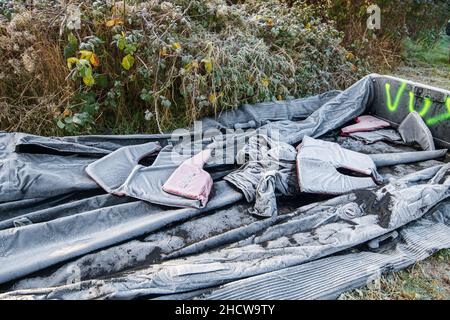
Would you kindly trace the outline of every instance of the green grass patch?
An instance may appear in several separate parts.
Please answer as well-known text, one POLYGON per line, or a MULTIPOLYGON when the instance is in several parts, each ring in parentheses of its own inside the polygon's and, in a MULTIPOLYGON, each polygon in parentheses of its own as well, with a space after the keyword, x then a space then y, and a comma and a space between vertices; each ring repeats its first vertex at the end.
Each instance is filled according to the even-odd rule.
POLYGON ((418 41, 414 41, 409 38, 405 40, 404 45, 404 53, 403 55, 404 59, 413 62, 425 63, 437 67, 444 67, 450 69, 449 57, 450 55, 450 37, 443 34, 439 40, 434 45, 430 46, 424 44, 418 41))
POLYGON ((450 282, 449 266, 450 260, 450 249, 445 249, 440 251, 425 261, 419 262, 408 268, 399 272, 383 275, 379 281, 379 285, 374 288, 373 286, 350 291, 341 295, 339 299, 346 300, 445 300, 450 299, 450 290, 449 286, 450 282))

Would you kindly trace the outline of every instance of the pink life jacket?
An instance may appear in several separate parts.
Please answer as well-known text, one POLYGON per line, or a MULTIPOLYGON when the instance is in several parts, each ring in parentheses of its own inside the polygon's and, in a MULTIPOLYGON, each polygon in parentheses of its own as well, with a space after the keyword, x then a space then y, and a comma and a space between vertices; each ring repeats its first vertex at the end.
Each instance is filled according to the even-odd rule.
POLYGON ((213 180, 209 173, 203 170, 203 166, 211 156, 211 149, 206 149, 193 157, 183 162, 172 174, 162 187, 165 192, 177 195, 186 198, 198 200, 205 206, 208 200, 211 189, 213 184, 213 180))
POLYGON ((348 126, 341 129, 341 134, 344 135, 355 132, 360 132, 371 131, 387 127, 391 125, 387 122, 369 115, 364 115, 359 117, 358 117, 354 120, 358 123, 348 126))

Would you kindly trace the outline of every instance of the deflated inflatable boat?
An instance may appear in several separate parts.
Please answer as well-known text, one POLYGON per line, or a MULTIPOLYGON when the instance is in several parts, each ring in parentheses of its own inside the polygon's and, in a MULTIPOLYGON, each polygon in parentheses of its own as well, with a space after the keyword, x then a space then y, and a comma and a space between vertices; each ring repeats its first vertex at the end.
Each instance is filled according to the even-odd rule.
POLYGON ((450 91, 372 73, 343 92, 333 91, 309 98, 246 105, 213 118, 205 118, 191 130, 177 130, 171 134, 116 136, 41 137, 20 133, 0 133, 0 299, 128 299, 139 297, 162 299, 306 299, 335 298, 343 291, 363 285, 375 275, 403 268, 430 255, 437 250, 450 247, 450 165, 447 160, 450 141, 450 91))

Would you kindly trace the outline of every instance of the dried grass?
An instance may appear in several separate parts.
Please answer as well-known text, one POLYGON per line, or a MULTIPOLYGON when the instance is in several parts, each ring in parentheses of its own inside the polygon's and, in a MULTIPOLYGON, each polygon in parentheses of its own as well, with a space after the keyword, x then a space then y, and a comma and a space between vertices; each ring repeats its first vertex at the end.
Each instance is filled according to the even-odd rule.
MULTIPOLYGON (((69 32, 66 25, 69 12, 66 6, 53 5, 52 1, 42 0, 32 9, 21 7, 14 12, 10 22, 0 19, 0 100, 2 104, 0 129, 59 134, 106 132, 151 132, 164 131, 189 124, 203 116, 216 114, 225 109, 234 108, 242 104, 305 96, 333 89, 344 89, 368 72, 364 56, 376 52, 372 64, 393 66, 398 50, 387 37, 364 47, 354 47, 349 51, 341 44, 344 34, 337 32, 335 24, 326 17, 320 18, 323 7, 298 2, 292 3, 275 0, 262 1, 258 0, 234 1, 216 0, 126 1, 98 0, 94 2, 72 0, 68 2, 82 11, 81 29, 73 31, 80 42, 88 36, 96 36, 105 42, 94 49, 101 63, 94 71, 95 75, 106 75, 107 86, 86 87, 80 79, 71 79, 63 54, 69 32), (136 41, 135 64, 128 72, 124 71, 120 63, 125 54, 113 44, 113 37, 122 32, 128 36, 137 31, 141 36, 136 41), (82 124, 66 126, 63 131, 56 127, 57 120, 64 124, 72 120, 74 115, 86 114, 86 94, 93 94, 97 105, 82 124), (113 28, 105 26, 105 20, 124 17, 124 24, 113 28), (211 62, 211 70, 206 70, 205 59, 211 62), (146 120, 144 114, 154 115, 146 120), (180 45, 179 49, 174 50, 174 44, 180 45), (43 128, 44 124, 54 128, 43 128)), ((348 48, 363 32, 360 21, 345 26, 348 48)))

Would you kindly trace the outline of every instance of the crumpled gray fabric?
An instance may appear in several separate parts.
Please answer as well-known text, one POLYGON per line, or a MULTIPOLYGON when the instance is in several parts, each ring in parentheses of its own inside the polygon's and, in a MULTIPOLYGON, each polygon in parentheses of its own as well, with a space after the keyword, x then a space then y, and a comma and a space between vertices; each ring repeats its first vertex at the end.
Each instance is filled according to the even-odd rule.
POLYGON ((416 111, 412 111, 414 112, 409 113, 399 126, 398 130, 404 142, 409 143, 418 143, 423 150, 435 150, 435 147, 432 134, 420 115, 416 111))
POLYGON ((200 292, 192 292, 158 297, 154 299, 169 299, 173 300, 186 299, 241 300, 296 300, 335 299, 345 292, 366 285, 371 285, 377 288, 382 274, 401 270, 432 255, 433 253, 450 247, 450 201, 445 200, 421 218, 395 231, 398 235, 396 240, 384 241, 381 247, 375 250, 366 248, 365 246, 343 253, 320 259, 296 266, 228 283, 218 288, 205 289, 200 292))
MULTIPOLYGON (((0 203, 0 225, 2 225, 4 221, 30 215, 37 211, 43 210, 71 202, 87 198, 105 194, 102 189, 98 188, 98 189, 83 191, 77 191, 65 194, 47 198, 44 197, 40 198, 27 199, 0 203)), ((4 229, 1 226, 0 229, 4 229)))
POLYGON ((290 144, 296 144, 300 142, 304 136, 309 136, 315 138, 340 127, 363 113, 371 102, 375 93, 374 90, 373 79, 378 75, 372 74, 363 78, 344 91, 328 101, 304 120, 300 121, 293 121, 285 120, 274 122, 264 125, 257 130, 257 132, 266 132, 269 137, 290 144))
MULTIPOLYGON (((45 138, 19 134, 5 134, 7 142, 1 147, 5 153, 1 160, 13 158, 29 159, 30 167, 37 166, 36 162, 43 164, 38 169, 40 177, 49 177, 44 184, 31 184, 17 187, 16 194, 9 193, 1 193, 7 198, 1 198, 0 203, 13 200, 39 202, 46 198, 69 194, 74 191, 81 192, 93 190, 99 190, 98 186, 85 172, 85 167, 99 157, 126 145, 139 144, 155 141, 163 140, 162 146, 167 142, 168 135, 163 136, 152 135, 141 137, 107 137, 103 140, 100 136, 84 137, 45 138), (50 164, 50 168, 44 168, 46 163, 50 164), (134 138, 139 141, 132 142, 134 138), (53 173, 54 177, 50 178, 53 173)), ((11 257, 8 250, 7 259, 1 262, 9 274, 1 273, 0 278, 1 282, 33 272, 75 256, 79 255, 116 243, 122 239, 135 236, 135 232, 128 232, 128 227, 110 233, 106 241, 101 236, 92 238, 95 229, 100 232, 101 227, 95 221, 94 217, 99 218, 110 212, 119 216, 118 224, 125 223, 120 218, 132 219, 137 215, 145 214, 145 207, 141 202, 132 202, 114 206, 112 212, 109 207, 95 209, 46 222, 40 222, 18 228, 17 230, 33 230, 33 233, 21 231, 14 236, 22 237, 22 243, 29 243, 28 240, 34 239, 33 248, 23 251, 17 247, 14 251, 17 259, 24 260, 24 264, 13 267, 11 257), (72 238, 69 234, 64 236, 53 238, 54 242, 43 245, 38 238, 49 228, 54 230, 72 223, 74 234, 72 238), (76 245, 72 243, 89 234, 91 239, 86 243, 76 245), (54 252, 53 257, 47 257, 46 252, 54 252), (72 247, 67 248, 70 242, 72 247), (35 238, 29 237, 34 234, 35 238), (65 252, 60 251, 66 248, 65 252)), ((152 170, 162 172, 161 177, 172 172, 164 168, 155 166, 160 161, 165 162, 164 156, 166 151, 170 154, 170 150, 163 149, 152 167, 137 166, 135 171, 131 173, 144 179, 144 183, 154 183, 151 178, 145 178, 147 172, 152 170)), ((142 191, 139 185, 142 181, 134 179, 137 184, 135 190, 133 184, 129 183, 123 193, 129 193, 159 203, 162 198, 154 194, 148 194, 149 190, 142 191)), ((232 191, 226 191, 224 199, 218 203, 222 206, 237 200, 241 194, 232 191), (226 202, 229 196, 233 197, 233 201, 226 202)), ((5 184, 9 188, 10 181, 9 177, 13 171, 3 165, 4 180, 0 185, 5 184)), ((14 239, 6 228, 2 239, 8 243, 14 239)), ((22 181, 33 181, 33 176, 26 171, 23 178, 15 176, 22 181)), ((227 184, 221 184, 215 192, 216 196, 227 184)), ((161 227, 166 221, 170 224, 170 219, 166 218, 157 223, 161 227)), ((51 217, 55 215, 42 213, 39 217, 51 217)), ((165 210, 165 214, 170 218, 169 212, 175 210, 165 210)), ((140 225, 136 223, 135 228, 139 229, 140 225)), ((7 221, 14 224, 15 219, 7 221)), ((180 213, 179 217, 187 217, 180 213)))
POLYGON ((20 134, 14 144, 17 152, 32 153, 40 153, 66 155, 72 154, 97 157, 101 157, 108 154, 113 151, 125 146, 137 145, 152 142, 158 143, 163 147, 167 145, 171 135, 169 134, 146 134, 124 135, 97 135, 77 136, 55 137, 44 137, 27 134, 20 134))
POLYGON ((284 184, 282 173, 276 170, 269 170, 263 174, 263 176, 259 182, 256 191, 256 195, 254 207, 248 211, 252 214, 263 217, 270 217, 278 215, 276 197, 278 186, 279 186, 284 184))
POLYGON ((21 280, 16 281, 7 291, 13 291, 21 289, 39 288, 64 285, 72 279, 72 272, 75 270, 79 271, 79 280, 94 279, 107 276, 111 276, 115 273, 125 271, 129 269, 133 270, 141 266, 159 263, 162 260, 170 259, 171 254, 175 253, 183 255, 188 254, 185 252, 197 253, 208 248, 214 248, 224 243, 235 241, 237 236, 222 238, 218 241, 214 241, 214 236, 208 241, 208 236, 220 234, 249 225, 259 219, 244 212, 251 206, 243 202, 226 209, 213 211, 208 214, 202 214, 150 233, 146 235, 145 239, 136 239, 94 252, 82 256, 52 269, 48 269, 46 273, 31 275, 21 280))
MULTIPOLYGON (((100 268, 92 278, 82 278, 67 285, 64 276, 58 280, 50 277, 63 274, 34 274, 34 284, 24 281, 17 291, 6 293, 2 298, 20 297, 43 298, 128 298, 149 294, 163 294, 194 290, 316 259, 380 236, 392 230, 380 226, 381 212, 402 212, 400 220, 421 215, 442 195, 441 189, 433 185, 426 188, 413 188, 418 185, 428 185, 427 178, 421 177, 401 183, 392 201, 389 194, 381 194, 383 199, 376 199, 372 190, 363 190, 322 203, 317 203, 287 214, 282 214, 259 221, 254 217, 242 212, 249 204, 223 208, 229 204, 234 204, 244 197, 226 182, 218 182, 215 187, 214 206, 200 210, 192 209, 172 210, 125 197, 126 201, 118 205, 103 205, 99 195, 70 207, 68 215, 64 216, 65 211, 56 209, 48 214, 45 208, 38 216, 37 224, 33 219, 32 212, 25 208, 27 202, 31 207, 48 206, 41 203, 46 197, 32 197, 18 201, 32 224, 1 231, 0 282, 22 277, 56 264, 69 261, 65 266, 73 265, 71 260, 76 258, 83 270, 100 268), (411 212, 398 208, 409 204, 401 200, 400 191, 405 189, 418 196, 410 198, 415 202, 411 212), (120 245, 116 244, 145 235, 147 243, 137 240, 120 245), (107 277, 103 277, 102 271, 110 267, 106 261, 113 264, 107 277), (392 204, 392 210, 380 210, 392 204), (45 286, 48 282, 56 285, 45 286), (184 259, 174 259, 178 255, 184 259), (208 215, 201 214, 210 211, 208 215)), ((312 130, 314 136, 337 128, 364 110, 373 93, 369 82, 359 82, 358 90, 353 87, 354 96, 348 93, 355 104, 340 108, 340 102, 345 102, 343 94, 327 102, 329 106, 313 111, 314 117, 289 127, 290 122, 279 123, 287 135, 282 138, 295 140, 312 130)), ((397 173, 405 173, 404 168, 420 168, 422 163, 411 166, 396 166, 397 173)), ((386 215, 383 220, 388 226, 399 221, 386 215)), ((445 172, 436 183, 442 186, 448 179, 445 172)), ((439 171, 440 166, 426 173, 430 176, 439 171)), ((20 210, 16 210, 14 218, 21 219, 20 210)), ((94 146, 95 141, 86 140, 86 145, 94 146)), ((275 121, 265 127, 275 127, 275 121)), ((85 144, 81 140, 71 142, 85 144)), ((92 159, 99 156, 91 154, 92 159)))
POLYGON ((9 298, 62 299, 129 298, 145 295, 159 295, 186 292, 211 287, 235 280, 281 269, 310 261, 338 252, 388 233, 420 217, 437 204, 450 196, 450 164, 433 167, 404 177, 400 182, 393 180, 388 186, 390 192, 379 198, 383 188, 375 191, 365 190, 342 196, 323 202, 306 206, 286 215, 251 223, 244 228, 249 229, 254 224, 261 226, 257 232, 253 232, 241 240, 225 246, 220 249, 186 257, 182 259, 173 259, 150 265, 132 272, 120 273, 110 279, 94 279, 53 287, 36 287, 28 289, 20 289, 0 295, 2 299, 9 298), (342 220, 342 213, 351 203, 357 204, 359 210, 350 219, 348 215, 342 220), (384 215, 384 210, 391 212, 388 221, 384 215), (387 222, 387 228, 380 225, 387 222))
POLYGON ((107 154, 111 152, 110 150, 101 147, 93 146, 86 145, 75 142, 69 142, 64 140, 64 138, 50 137, 44 137, 32 135, 25 135, 17 141, 16 146, 16 151, 22 152, 33 153, 48 153, 69 154, 86 155, 100 157, 107 154))
POLYGON ((152 140, 157 141, 162 140, 166 144, 163 140, 169 138, 164 136, 139 135, 135 136, 105 136, 103 141, 97 136, 88 137, 88 136, 53 138, 42 137, 20 133, 8 133, 0 132, 0 203, 21 200, 37 201, 54 197, 73 192, 81 192, 99 189, 99 185, 87 175, 84 169, 98 158, 102 157, 123 145, 137 143, 137 144, 152 140))
POLYGON ((354 132, 349 134, 349 136, 355 139, 362 141, 367 144, 372 144, 379 141, 387 141, 395 143, 401 143, 402 139, 398 132, 393 129, 381 129, 379 130, 363 132, 354 132))
POLYGON ((375 195, 377 199, 388 199, 390 207, 395 209, 390 212, 385 209, 379 212, 380 216, 379 221, 380 225, 386 228, 392 229, 409 221, 415 220, 422 216, 424 208, 430 208, 446 198, 450 197, 450 162, 440 167, 434 167, 420 171, 416 174, 404 177, 377 190, 375 195))
POLYGON ((204 213, 239 201, 243 197, 224 181, 220 181, 215 184, 215 188, 206 207, 202 209, 187 208, 183 209, 173 209, 156 206, 142 201, 133 201, 104 207, 98 206, 94 209, 80 212, 74 211, 72 215, 40 223, 28 225, 18 228, 0 230, 0 284, 21 277, 63 261, 127 240, 134 238, 159 229, 169 224, 195 217, 204 213))
POLYGON ((53 200, 51 198, 46 201, 42 201, 34 203, 26 203, 25 207, 16 202, 11 202, 18 205, 15 209, 3 204, 0 205, 0 230, 16 227, 18 222, 24 219, 30 223, 39 223, 61 218, 104 207, 111 207, 137 200, 127 197, 119 197, 107 194, 99 194, 100 190, 99 192, 85 193, 76 192, 76 194, 70 193, 66 195, 60 196, 53 200))
MULTIPOLYGON (((129 268, 134 269, 142 264, 157 263, 162 255, 166 255, 165 259, 197 253, 245 238, 258 233, 273 224, 288 220, 292 217, 284 214, 272 219, 258 221, 252 216, 245 213, 250 205, 242 204, 207 215, 201 215, 194 219, 189 219, 170 228, 154 232, 146 237, 146 242, 138 241, 133 241, 97 252, 85 255, 60 267, 53 273, 40 275, 34 278, 32 277, 15 283, 13 288, 7 291, 31 288, 40 288, 63 285, 68 282, 72 283, 74 272, 79 271, 79 280, 102 278, 115 272, 123 271, 129 268)), ((56 219, 58 214, 65 215, 78 212, 89 211, 95 209, 96 196, 84 202, 74 204, 69 207, 65 205, 51 208, 51 219, 56 219)), ((433 161, 428 161, 415 166, 401 165, 402 170, 392 170, 396 176, 402 176, 419 168, 426 168, 439 162, 433 161)), ((45 210, 41 210, 40 218, 45 219, 45 210)), ((116 199, 126 199, 112 196, 107 196, 116 199)), ((113 207, 113 203, 109 202, 109 206, 113 207)), ((104 203, 99 198, 99 204, 104 203)), ((385 169, 390 171, 390 167, 385 169)))
POLYGON ((376 179, 382 180, 376 170, 376 166, 372 159, 367 155, 342 148, 336 143, 315 139, 305 136, 302 142, 298 147, 297 164, 298 184, 302 192, 332 194, 342 194, 359 189, 370 188, 376 186, 376 179), (346 175, 338 171, 341 167, 363 175, 362 177, 346 175))
POLYGON ((75 191, 80 191, 97 189, 98 185, 84 172, 86 166, 96 160, 91 158, 74 156, 66 156, 56 157, 52 155, 42 154, 29 154, 4 152, 0 151, 0 203, 26 199, 47 198, 64 194, 75 191))
POLYGON ((340 91, 330 91, 325 93, 310 97, 290 100, 270 102, 259 103, 251 105, 245 104, 236 109, 223 111, 216 119, 209 117, 202 119, 202 130, 215 129, 241 129, 258 128, 268 123, 283 120, 297 121, 306 118, 328 101, 340 94, 340 91))
POLYGON ((295 179, 295 161, 296 151, 294 147, 285 143, 276 141, 264 135, 259 134, 251 137, 248 142, 238 153, 236 158, 239 163, 246 163, 242 167, 223 178, 241 190, 248 202, 255 202, 255 206, 250 212, 259 216, 268 217, 276 215, 277 211, 276 202, 276 195, 294 195, 298 189, 295 179))
MULTIPOLYGON (((281 120, 267 123, 258 127, 259 123, 255 123, 256 131, 252 126, 251 130, 244 130, 228 135, 238 140, 247 140, 248 138, 257 134, 265 135, 274 140, 292 145, 299 143, 306 135, 312 137, 318 137, 338 128, 363 113, 371 102, 374 95, 374 88, 373 81, 377 74, 372 74, 363 78, 347 89, 337 94, 333 93, 330 99, 320 106, 318 102, 314 104, 318 108, 310 114, 306 119, 298 121, 288 120, 281 120)), ((222 148, 230 142, 225 136, 217 140, 209 147, 222 148)), ((217 127, 217 124, 209 121, 211 129, 217 127)), ((235 128, 229 120, 225 126, 235 128)), ((237 122, 240 123, 238 118, 231 118, 237 122)), ((244 115, 242 119, 248 119, 248 115, 244 115)), ((276 110, 271 104, 270 107, 276 110)))

